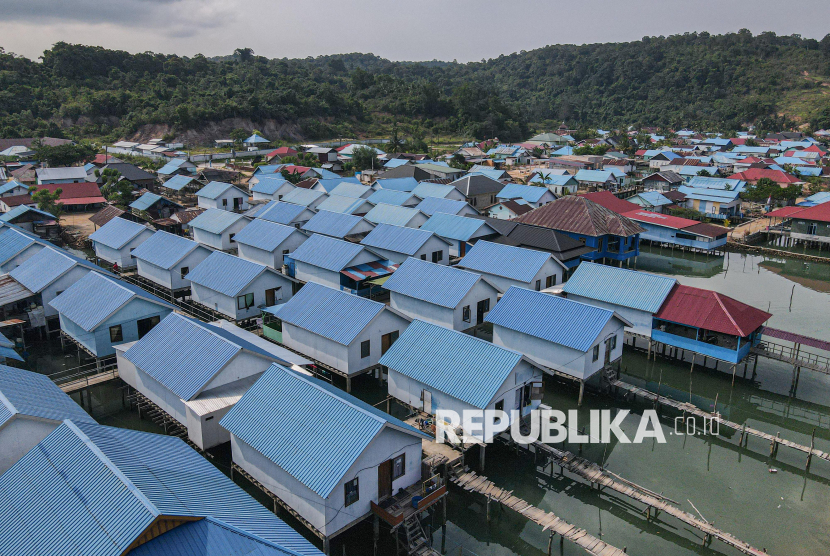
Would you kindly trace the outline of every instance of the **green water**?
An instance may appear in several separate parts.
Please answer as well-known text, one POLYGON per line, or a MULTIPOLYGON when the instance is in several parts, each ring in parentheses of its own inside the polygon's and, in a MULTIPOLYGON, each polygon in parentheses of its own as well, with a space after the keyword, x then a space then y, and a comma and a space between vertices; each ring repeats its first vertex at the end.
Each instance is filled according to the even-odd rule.
MULTIPOLYGON (((632 481, 677 501, 684 510, 694 513, 692 502, 704 517, 723 530, 773 555, 808 556, 830 553, 830 462, 814 460, 809 472, 804 471, 806 455, 781 447, 775 460, 769 457, 769 444, 751 437, 746 448, 737 448, 737 434, 724 430, 720 436, 674 436, 671 418, 661 421, 668 443, 592 445, 581 454, 632 481)), ((830 380, 825 376, 803 370, 795 397, 790 395, 791 369, 784 364, 761 359, 753 378, 751 365, 744 379, 741 366, 734 385, 728 372, 698 367, 690 374, 690 363, 661 358, 647 362, 645 355, 626 346, 622 363, 623 379, 669 396, 712 410, 716 397, 719 412, 731 420, 807 445, 815 427, 817 448, 830 451, 830 380)), ((640 505, 610 491, 599 492, 580 479, 536 466, 532 456, 495 445, 488 447, 484 475, 521 498, 576 525, 631 554, 648 556, 729 555, 740 554, 717 541, 703 548, 701 533, 664 514, 648 522, 640 505)), ((827 324, 830 283, 830 265, 729 253, 725 258, 655 250, 639 257, 638 268, 675 276, 681 283, 713 289, 774 313, 769 325, 830 340, 827 324)), ((491 524, 486 523, 484 497, 452 488, 448 503, 447 553, 470 555, 547 555, 548 536, 540 527, 509 511, 493 511, 491 524)), ((120 391, 113 382, 93 390, 93 415, 104 424, 160 432, 154 425, 122 407, 120 391)), ((589 392, 579 413, 586 420, 590 409, 632 409, 622 428, 632 438, 644 405, 589 392)), ((577 391, 571 385, 549 382, 543 403, 562 410, 576 409, 577 391)), ((371 525, 364 525, 344 535, 348 556, 372 554, 371 525)), ((372 403, 386 396, 375 380, 357 380, 353 392, 372 403)), ((560 551, 559 538, 553 541, 552 553, 562 555, 585 554, 567 540, 560 551)), ((227 473, 228 449, 213 450, 213 462, 227 473)), ((379 554, 394 554, 394 547, 382 530, 379 554)), ((432 535, 437 548, 442 544, 439 529, 432 535)), ((343 550, 336 542, 332 553, 339 556, 343 550)))

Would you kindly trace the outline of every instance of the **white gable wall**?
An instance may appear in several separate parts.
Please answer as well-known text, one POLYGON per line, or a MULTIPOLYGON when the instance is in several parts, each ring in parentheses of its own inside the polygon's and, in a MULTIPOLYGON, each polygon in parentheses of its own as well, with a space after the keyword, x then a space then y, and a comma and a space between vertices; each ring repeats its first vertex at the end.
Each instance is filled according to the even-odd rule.
POLYGON ((622 306, 598 300, 571 294, 567 294, 567 298, 571 300, 614 311, 634 325, 629 330, 636 334, 651 337, 653 314, 649 312, 622 306))
POLYGON ((42 249, 44 246, 38 243, 33 243, 11 258, 1 265, 0 266, 0 273, 9 273, 42 249))
POLYGON ((237 210, 247 210, 249 207, 247 194, 234 187, 233 186, 213 200, 206 197, 197 196, 198 206, 204 208, 214 208, 232 211, 234 210, 234 199, 240 199, 237 210))
POLYGON ((17 414, 0 430, 0 475, 6 471, 56 428, 61 422, 17 414))
POLYGON ((267 266, 274 269, 281 269, 283 265, 283 259, 284 251, 288 251, 289 254, 302 244, 308 237, 298 231, 294 231, 279 245, 273 251, 269 251, 241 243, 238 243, 238 257, 267 266))

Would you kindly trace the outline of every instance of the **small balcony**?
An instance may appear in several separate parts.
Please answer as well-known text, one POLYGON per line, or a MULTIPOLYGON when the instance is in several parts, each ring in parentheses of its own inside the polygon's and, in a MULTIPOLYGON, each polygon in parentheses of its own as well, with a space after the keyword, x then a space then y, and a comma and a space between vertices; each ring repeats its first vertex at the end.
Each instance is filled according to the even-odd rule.
POLYGON ((394 528, 410 516, 423 511, 439 501, 447 494, 447 485, 439 475, 434 475, 425 481, 417 483, 382 500, 377 504, 371 501, 371 508, 372 512, 394 528))

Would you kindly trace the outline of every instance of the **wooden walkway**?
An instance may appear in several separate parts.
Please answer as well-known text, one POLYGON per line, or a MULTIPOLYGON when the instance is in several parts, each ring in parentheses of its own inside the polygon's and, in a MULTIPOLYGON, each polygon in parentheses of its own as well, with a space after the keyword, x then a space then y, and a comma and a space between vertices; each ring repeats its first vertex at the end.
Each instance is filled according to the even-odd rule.
POLYGON ((115 368, 66 382, 58 385, 67 394, 92 386, 113 380, 119 377, 117 368, 115 368))
POLYGON ((830 360, 806 353, 795 356, 791 353, 774 348, 771 350, 760 345, 751 348, 751 353, 767 358, 787 363, 795 367, 802 368, 825 374, 830 375, 830 360))
POLYGON ((784 446, 808 454, 807 464, 808 466, 813 456, 830 462, 830 453, 817 449, 813 446, 806 446, 749 427, 722 418, 720 414, 706 412, 689 403, 681 402, 660 396, 652 392, 618 380, 611 380, 610 385, 625 390, 634 395, 658 404, 671 407, 687 414, 717 422, 721 426, 741 432, 740 442, 741 446, 750 435, 770 442, 770 454, 774 455, 777 451, 778 446, 784 446))
POLYGON ((488 497, 488 505, 490 500, 497 502, 513 510, 540 525, 546 530, 550 530, 569 540, 595 556, 625 556, 625 551, 608 544, 601 540, 591 535, 586 531, 566 522, 552 513, 546 512, 513 495, 511 491, 506 491, 497 486, 485 477, 478 475, 474 472, 468 471, 452 477, 454 483, 468 491, 481 493, 488 497))

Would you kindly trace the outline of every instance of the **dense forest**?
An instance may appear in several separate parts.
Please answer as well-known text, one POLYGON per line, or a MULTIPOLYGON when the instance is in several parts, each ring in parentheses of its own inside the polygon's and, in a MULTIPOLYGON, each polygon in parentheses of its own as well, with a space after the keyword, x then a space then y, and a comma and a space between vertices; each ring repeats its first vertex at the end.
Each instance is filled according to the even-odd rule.
POLYGON ((770 131, 805 123, 817 127, 830 127, 830 34, 821 41, 765 33, 755 36, 746 30, 728 35, 691 34, 646 38, 636 42, 583 45, 557 45, 468 64, 391 62, 369 54, 350 54, 301 59, 266 59, 243 47, 230 56, 213 59, 198 55, 191 58, 150 53, 137 54, 58 42, 37 62, 0 50, 0 137, 40 135, 113 139, 134 137, 147 130, 173 138, 194 140, 194 132, 208 127, 214 136, 238 127, 259 129, 272 139, 298 140, 389 133, 394 122, 400 122, 408 134, 418 138, 438 134, 516 141, 563 121, 580 127, 663 126, 702 126, 727 132, 752 122, 770 131))

